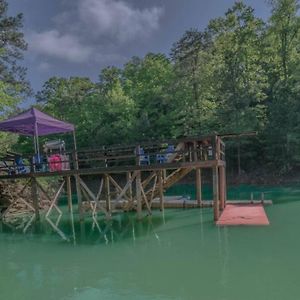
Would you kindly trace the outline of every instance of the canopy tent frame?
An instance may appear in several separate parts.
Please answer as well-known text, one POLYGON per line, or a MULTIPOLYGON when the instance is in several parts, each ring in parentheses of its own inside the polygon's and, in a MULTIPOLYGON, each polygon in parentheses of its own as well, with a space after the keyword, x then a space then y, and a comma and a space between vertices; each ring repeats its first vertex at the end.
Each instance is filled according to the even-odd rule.
POLYGON ((75 153, 77 150, 75 131, 75 127, 73 124, 56 119, 49 115, 42 112, 35 108, 30 108, 30 109, 17 115, 0 122, 0 131, 10 132, 22 135, 29 136, 33 136, 34 142, 34 150, 36 155, 40 158, 39 136, 44 136, 54 134, 72 132, 73 134, 73 145, 75 153))
MULTIPOLYGON (((75 155, 75 168, 78 169, 77 150, 75 130, 75 126, 73 124, 61 121, 40 111, 35 108, 31 108, 26 111, 8 119, 0 122, 0 131, 10 132, 22 135, 28 136, 32 136, 34 141, 34 147, 35 155, 38 155, 38 160, 40 157, 39 136, 44 136, 54 134, 72 132, 73 134, 73 144, 75 155)), ((39 209, 38 188, 38 184, 37 180, 34 176, 31 180, 31 191, 36 220, 39 220, 39 209)), ((47 221, 60 233, 60 232, 57 226, 59 224, 53 224, 49 218, 49 214, 50 214, 53 207, 56 206, 57 196, 51 201, 51 206, 47 212, 46 217, 47 221)), ((34 166, 29 172, 35 172, 34 166)), ((62 187, 60 187, 58 196, 61 193, 62 187)), ((59 220, 61 216, 61 212, 59 218, 59 220)))

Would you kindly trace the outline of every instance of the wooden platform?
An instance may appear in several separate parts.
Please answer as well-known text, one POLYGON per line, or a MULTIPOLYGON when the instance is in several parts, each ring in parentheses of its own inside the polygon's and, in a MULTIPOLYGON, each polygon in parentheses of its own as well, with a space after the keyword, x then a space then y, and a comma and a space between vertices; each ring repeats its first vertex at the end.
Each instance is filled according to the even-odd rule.
POLYGON ((225 209, 216 223, 217 225, 224 226, 252 225, 260 226, 261 225, 270 225, 269 221, 262 204, 227 204, 225 209))
MULTIPOLYGON (((181 208, 185 209, 194 208, 199 208, 199 206, 196 200, 191 200, 181 196, 165 196, 164 199, 164 208, 181 208)), ((239 205, 243 206, 248 205, 263 205, 263 206, 267 205, 271 205, 273 204, 272 200, 264 200, 263 202, 260 200, 227 200, 227 206, 230 205, 236 206, 239 205)), ((213 201, 209 200, 203 200, 200 207, 206 208, 210 208, 214 205, 213 201)), ((151 207, 154 209, 160 209, 160 200, 159 198, 155 198, 152 203, 151 207)), ((121 210, 124 204, 125 203, 122 202, 126 200, 123 199, 123 201, 115 202, 114 200, 111 200, 112 203, 116 208, 121 210)), ((99 201, 103 204, 105 204, 104 200, 99 201)))

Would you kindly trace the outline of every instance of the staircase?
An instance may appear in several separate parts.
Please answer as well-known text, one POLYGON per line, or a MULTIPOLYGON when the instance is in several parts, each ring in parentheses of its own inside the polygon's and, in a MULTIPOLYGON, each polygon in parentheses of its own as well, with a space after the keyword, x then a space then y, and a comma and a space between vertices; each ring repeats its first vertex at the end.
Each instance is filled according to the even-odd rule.
POLYGON ((179 143, 175 149, 175 153, 169 154, 167 161, 169 163, 173 162, 177 162, 181 160, 182 158, 182 154, 180 153, 176 153, 182 151, 184 148, 184 143, 179 143))
MULTIPOLYGON (((163 180, 163 189, 165 190, 169 188, 173 185, 179 181, 194 169, 190 168, 179 168, 174 171, 163 180)), ((155 189, 153 193, 153 198, 157 197, 159 194, 159 185, 156 185, 155 189)), ((150 196, 151 198, 153 187, 145 192, 145 194, 149 200, 150 196)))

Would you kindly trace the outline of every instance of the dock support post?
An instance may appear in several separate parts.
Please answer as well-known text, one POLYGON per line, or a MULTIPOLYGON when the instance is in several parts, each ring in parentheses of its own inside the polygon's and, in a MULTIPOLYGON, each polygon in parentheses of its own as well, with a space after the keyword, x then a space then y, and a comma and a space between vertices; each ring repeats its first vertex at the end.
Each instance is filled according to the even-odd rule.
POLYGON ((132 177, 131 172, 127 172, 126 175, 127 182, 130 182, 128 190, 130 202, 132 202, 133 198, 132 200, 132 185, 131 181, 132 177))
POLYGON ((201 174, 201 170, 200 168, 196 168, 196 194, 197 206, 200 207, 202 206, 202 189, 201 174))
POLYGON ((163 170, 160 170, 159 173, 159 192, 160 206, 160 210, 163 211, 164 209, 164 201, 163 186, 163 170))
POLYGON ((226 170, 226 166, 224 166, 224 208, 226 207, 227 201, 227 183, 226 170))
POLYGON ((141 171, 139 171, 137 172, 136 181, 136 192, 137 210, 137 218, 140 219, 142 218, 142 203, 141 186, 141 171))
POLYGON ((84 221, 84 215, 82 203, 82 195, 80 185, 80 179, 79 175, 75 175, 75 179, 76 189, 78 203, 78 207, 80 219, 80 221, 84 221))
POLYGON ((225 176, 226 176, 225 172, 225 168, 226 167, 222 166, 219 168, 220 174, 220 183, 219 181, 220 189, 220 208, 222 211, 225 207, 225 197, 226 189, 225 176))
POLYGON ((70 213, 72 213, 73 209, 72 203, 72 199, 71 184, 70 176, 68 176, 64 179, 66 180, 67 190, 68 207, 70 213))
MULTIPOLYGON (((77 193, 78 207, 80 219, 80 221, 84 221, 84 215, 82 203, 82 195, 80 185, 80 178, 79 174, 77 174, 73 177, 75 177, 76 193, 77 193)), ((73 165, 74 169, 78 171, 79 169, 78 157, 77 150, 76 142, 75 131, 73 131, 74 146, 73 159, 73 165)))
POLYGON ((214 214, 214 221, 217 221, 219 218, 219 184, 218 171, 218 167, 216 166, 214 167, 213 168, 213 196, 214 214))
POLYGON ((31 193, 33 201, 33 206, 35 211, 35 215, 36 221, 38 221, 40 220, 39 209, 39 202, 37 186, 37 182, 35 177, 33 177, 31 181, 31 193))
POLYGON ((110 216, 111 214, 111 203, 110 186, 110 182, 108 174, 105 174, 105 183, 106 199, 106 209, 109 214, 110 216))
POLYGON ((73 236, 74 244, 76 239, 75 234, 74 220, 73 211, 72 195, 71 184, 71 180, 70 176, 67 176, 65 180, 66 180, 67 190, 68 206, 70 214, 71 220, 71 224, 73 236))

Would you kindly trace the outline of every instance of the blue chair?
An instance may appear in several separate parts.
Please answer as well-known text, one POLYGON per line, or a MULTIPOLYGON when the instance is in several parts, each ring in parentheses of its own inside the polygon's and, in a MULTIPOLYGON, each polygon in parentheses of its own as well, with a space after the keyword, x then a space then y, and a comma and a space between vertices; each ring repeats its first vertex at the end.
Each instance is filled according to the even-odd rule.
POLYGON ((21 156, 17 156, 15 159, 16 168, 16 172, 17 174, 21 174, 28 173, 29 171, 28 167, 26 167, 23 160, 21 156))
POLYGON ((169 153, 169 155, 174 153, 175 151, 175 146, 173 145, 168 145, 167 151, 166 151, 168 155, 169 153))
POLYGON ((167 160, 166 154, 156 154, 156 162, 160 164, 165 163, 167 160))
POLYGON ((140 165, 150 165, 150 157, 149 155, 145 155, 144 149, 141 146, 139 152, 141 153, 138 153, 139 157, 140 165))
POLYGON ((156 155, 156 162, 161 164, 162 163, 167 163, 170 156, 174 153, 175 149, 175 146, 173 145, 168 145, 167 150, 166 148, 165 153, 160 153, 156 155))
POLYGON ((34 167, 34 171, 39 172, 47 171, 45 170, 46 168, 46 163, 45 165, 44 159, 42 155, 35 154, 32 159, 33 167, 34 167))

